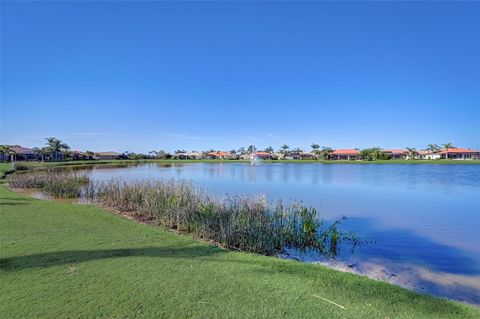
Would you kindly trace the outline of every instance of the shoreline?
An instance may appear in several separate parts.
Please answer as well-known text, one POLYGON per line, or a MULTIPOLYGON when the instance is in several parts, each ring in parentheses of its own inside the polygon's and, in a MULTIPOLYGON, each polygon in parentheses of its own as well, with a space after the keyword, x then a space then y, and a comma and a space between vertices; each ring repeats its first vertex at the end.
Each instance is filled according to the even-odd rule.
MULTIPOLYGON (((323 266, 336 271, 348 273, 397 286, 414 292, 438 298, 445 298, 480 308, 480 295, 474 296, 468 300, 459 298, 453 294, 447 295, 438 292, 438 285, 453 286, 458 282, 462 282, 463 285, 470 286, 480 291, 480 276, 473 282, 469 279, 467 280, 461 276, 445 273, 436 273, 432 270, 425 267, 416 267, 397 265, 390 265, 380 262, 371 262, 359 260, 353 264, 333 258, 322 257, 318 260, 311 260, 300 253, 287 249, 285 251, 275 254, 274 258, 293 260, 305 264, 315 264, 323 266), (424 281, 428 278, 430 282, 424 281)), ((44 194, 40 191, 33 189, 12 188, 8 187, 9 190, 18 194, 44 201, 55 202, 70 205, 78 205, 82 206, 91 205, 103 210, 110 214, 118 216, 136 223, 159 228, 169 231, 178 235, 187 235, 192 236, 195 240, 214 245, 221 249, 236 251, 235 249, 229 249, 213 241, 159 225, 149 220, 137 216, 135 212, 123 212, 89 201, 83 201, 78 198, 66 198, 50 196, 44 194)))
MULTIPOLYGON (((393 282, 387 278, 382 278, 382 273, 374 273, 366 274, 361 272, 355 267, 350 267, 345 263, 339 262, 334 260, 330 260, 327 262, 308 262, 300 260, 299 264, 318 264, 330 269, 340 272, 344 272, 361 276, 369 279, 370 280, 380 281, 386 283, 399 287, 405 288, 401 283, 393 282)), ((89 204, 89 206, 93 206, 110 214, 119 216, 126 220, 133 220, 140 224, 153 226, 152 225, 129 214, 120 213, 101 206, 89 204)), ((449 299, 453 302, 455 301, 478 308, 479 304, 460 301, 453 299, 449 299)), ((433 296, 423 291, 419 291, 406 287, 410 291, 417 292, 425 296, 433 296)), ((2 186, 10 191, 17 193, 16 191, 6 187, 5 180, 1 182, 0 188, 2 186)), ((213 244, 209 241, 193 237, 196 242, 197 240, 204 243, 213 244)), ((184 236, 184 234, 173 231, 177 235, 182 235, 182 237, 192 237, 188 235, 184 236)), ((47 201, 58 202, 54 199, 44 199, 43 202, 49 202, 47 201)), ((164 230, 170 230, 163 227, 155 225, 154 228, 158 228, 164 230)), ((282 259, 285 257, 279 255, 274 258, 277 259, 282 259)), ((32 197, 32 196, 20 192, 20 195, 25 196, 32 197)), ((68 203, 65 205, 76 206, 74 203, 68 203)), ((393 276, 389 275, 391 279, 398 276, 393 276)), ((295 258, 288 258, 288 260, 295 260, 295 258)), ((80 204, 79 206, 88 206, 80 204)), ((232 252, 235 250, 227 250, 232 252)), ((222 249, 222 248, 217 245, 216 246, 222 249)), ((444 299, 442 297, 438 300, 444 299)))

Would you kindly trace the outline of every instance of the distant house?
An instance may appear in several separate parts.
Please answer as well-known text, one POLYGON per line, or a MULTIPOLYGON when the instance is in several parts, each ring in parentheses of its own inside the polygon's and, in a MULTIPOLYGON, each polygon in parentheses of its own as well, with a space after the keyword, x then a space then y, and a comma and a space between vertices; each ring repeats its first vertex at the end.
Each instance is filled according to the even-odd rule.
POLYGON ((287 160, 300 160, 302 159, 301 154, 300 152, 289 152, 285 154, 284 159, 287 160))
POLYGON ((38 156, 32 149, 20 146, 21 145, 8 145, 12 151, 13 155, 6 155, 0 154, 0 159, 3 160, 24 161, 32 161, 39 160, 38 156))
POLYGON ((205 158, 210 159, 230 159, 232 158, 232 154, 226 152, 220 151, 216 151, 214 152, 206 153, 205 158))
POLYGON ((441 150, 437 153, 440 157, 444 159, 449 158, 447 159, 465 160, 480 159, 480 150, 476 150, 461 148, 449 148, 448 151, 445 149, 441 150))
MULTIPOLYGON (((441 155, 437 152, 433 152, 428 150, 424 150, 422 151, 418 151, 418 159, 423 159, 430 160, 441 159, 441 155)), ((410 160, 410 156, 407 154, 406 158, 410 160)))
POLYGON ((263 160, 267 160, 272 159, 272 155, 270 153, 266 152, 259 151, 254 154, 255 158, 263 160))
POLYGON ((388 157, 390 159, 405 159, 408 155, 408 151, 403 149, 392 149, 388 150, 383 150, 383 154, 384 152, 388 157))
POLYGON ((307 152, 297 152, 291 151, 293 152, 289 152, 284 155, 284 159, 289 160, 311 160, 316 158, 315 154, 307 152))
POLYGON ((94 157, 90 155, 85 152, 79 151, 72 151, 72 156, 73 160, 92 160, 93 158, 94 157))
POLYGON ((337 160, 355 160, 360 159, 360 152, 359 150, 351 149, 345 149, 341 150, 336 150, 332 153, 332 157, 337 160))
POLYGON ((300 153, 300 156, 302 160, 312 160, 316 159, 316 155, 312 153, 306 152, 302 152, 304 153, 300 153))
POLYGON ((112 151, 109 151, 105 152, 99 152, 95 153, 94 158, 98 160, 108 160, 119 159, 121 155, 120 153, 112 151))
POLYGON ((195 160, 200 159, 202 158, 202 154, 197 152, 188 152, 184 153, 179 153, 175 155, 176 158, 184 160, 195 160))

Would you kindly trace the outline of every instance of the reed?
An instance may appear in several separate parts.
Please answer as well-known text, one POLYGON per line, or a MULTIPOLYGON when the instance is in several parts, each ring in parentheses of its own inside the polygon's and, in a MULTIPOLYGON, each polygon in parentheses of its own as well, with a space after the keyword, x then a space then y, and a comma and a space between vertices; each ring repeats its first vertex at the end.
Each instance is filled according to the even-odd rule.
POLYGON ((74 198, 81 196, 84 186, 89 183, 89 178, 83 175, 69 174, 48 171, 37 173, 30 173, 22 172, 13 174, 8 180, 9 186, 13 188, 36 188, 41 190, 50 195, 61 197, 74 198))
POLYGON ((226 248, 271 255, 281 252, 284 248, 313 249, 327 256, 336 256, 342 241, 350 242, 354 248, 358 241, 355 235, 343 233, 336 228, 343 218, 330 225, 325 225, 314 207, 306 207, 296 202, 286 205, 281 202, 271 203, 263 197, 248 198, 248 197, 227 195, 223 197, 214 197, 190 182, 182 181, 147 181, 127 182, 116 179, 105 182, 90 181, 87 177, 70 172, 65 174, 58 171, 43 171, 39 173, 32 172, 26 173, 20 172, 13 175, 9 180, 10 186, 16 188, 39 188, 51 195, 65 197, 83 197, 109 209, 133 215, 142 221, 161 225, 182 232, 191 233, 198 237, 206 239, 226 248))
POLYGON ((129 183, 119 180, 113 180, 100 183, 91 182, 85 194, 103 206, 118 211, 132 214, 145 221, 153 222, 183 232, 192 233, 196 236, 212 241, 226 248, 272 255, 281 251, 285 248, 312 249, 329 256, 335 256, 342 241, 351 242, 353 247, 359 241, 355 235, 340 232, 337 226, 343 218, 329 226, 325 225, 315 208, 309 208, 296 203, 285 205, 281 202, 274 204, 270 203, 263 197, 252 198, 237 196, 213 197, 190 182, 180 181, 142 181, 129 183))

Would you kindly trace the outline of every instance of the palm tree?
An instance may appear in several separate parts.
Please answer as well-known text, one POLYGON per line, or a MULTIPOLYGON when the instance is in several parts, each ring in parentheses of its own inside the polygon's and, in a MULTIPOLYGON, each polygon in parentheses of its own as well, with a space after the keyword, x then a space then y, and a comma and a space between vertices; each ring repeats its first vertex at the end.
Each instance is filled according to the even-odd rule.
POLYGON ((312 152, 313 153, 317 155, 319 154, 320 145, 315 143, 313 143, 311 144, 312 152))
POLYGON ((279 152, 283 154, 287 153, 287 151, 289 148, 289 146, 285 144, 283 144, 280 148, 279 152))
POLYGON ((428 144, 427 150, 428 150, 432 153, 436 152, 440 149, 438 145, 436 144, 428 144))
POLYGON ((445 154, 447 160, 448 158, 448 152, 450 148, 453 148, 453 144, 451 143, 445 143, 447 144, 442 144, 442 145, 445 149, 445 154))
POLYGON ((331 156, 334 150, 332 148, 323 146, 320 152, 320 155, 321 159, 325 160, 330 159, 331 156))
POLYGON ((54 159, 56 162, 58 159, 58 154, 62 154, 62 151, 69 150, 70 148, 67 144, 58 139, 53 137, 48 137, 50 138, 46 138, 47 141, 46 146, 47 144, 47 149, 54 159))
POLYGON ((237 151, 238 154, 240 155, 244 155, 246 153, 245 148, 246 147, 240 147, 237 151))
POLYGON ((250 154, 255 153, 256 149, 254 145, 249 145, 247 149, 247 153, 250 154))
POLYGON ((15 152, 12 150, 10 146, 6 145, 0 145, 0 154, 4 155, 3 156, 4 161, 8 161, 8 157, 10 157, 10 160, 13 161, 14 159, 15 152))
POLYGON ((418 154, 418 150, 417 152, 416 148, 411 148, 407 147, 406 149, 407 149, 410 159, 414 159, 418 154))
POLYGON ((67 149, 63 150, 62 153, 63 159, 69 160, 67 159, 73 159, 73 152, 67 149))
POLYGON ((288 152, 289 146, 285 144, 284 144, 280 146, 279 153, 282 154, 284 160, 288 152))
POLYGON ((268 153, 272 154, 274 151, 273 147, 269 146, 270 147, 267 147, 264 151, 268 153))

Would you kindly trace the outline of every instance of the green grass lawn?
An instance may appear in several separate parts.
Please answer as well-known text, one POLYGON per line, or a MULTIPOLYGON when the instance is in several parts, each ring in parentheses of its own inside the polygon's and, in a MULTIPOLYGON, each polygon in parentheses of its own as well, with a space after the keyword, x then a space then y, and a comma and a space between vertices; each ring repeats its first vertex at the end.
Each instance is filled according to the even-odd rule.
MULTIPOLYGON (((98 207, 74 205, 38 200, 15 193, 0 185, 1 291, 0 318, 480 318, 480 309, 454 302, 417 294, 392 285, 345 273, 341 273, 321 266, 239 252, 222 250, 210 244, 157 227, 141 224, 107 212, 98 207), (344 309, 314 296, 325 298, 345 307, 344 309)), ((0 172, 8 171, 10 165, 0 164, 0 172)))

